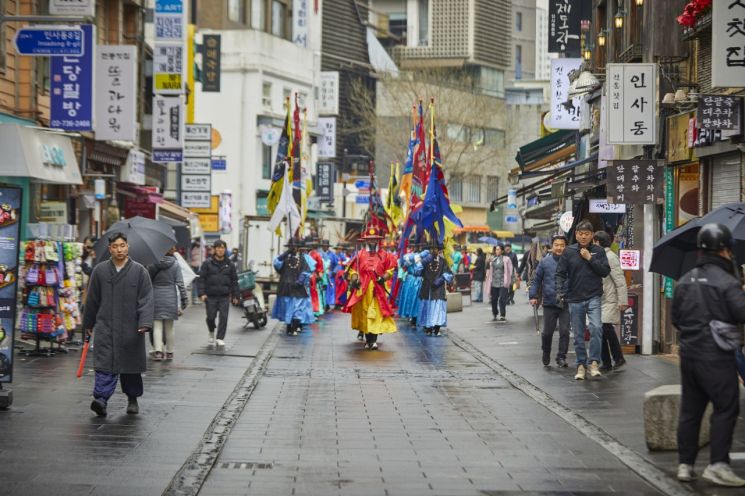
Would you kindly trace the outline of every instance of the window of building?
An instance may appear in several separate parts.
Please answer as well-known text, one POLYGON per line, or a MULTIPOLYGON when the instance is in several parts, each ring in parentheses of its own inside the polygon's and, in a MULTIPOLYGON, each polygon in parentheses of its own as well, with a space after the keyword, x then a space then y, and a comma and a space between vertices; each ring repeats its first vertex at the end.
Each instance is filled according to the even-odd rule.
POLYGON ((270 215, 268 207, 268 191, 264 190, 256 190, 256 211, 257 215, 268 216, 270 215))
POLYGON ((405 12, 401 13, 389 13, 388 28, 389 32, 400 39, 400 43, 405 45, 407 37, 407 16, 405 12))
POLYGON ((284 88, 283 91, 283 102, 282 100, 283 106, 283 111, 286 111, 285 105, 289 98, 291 108, 294 108, 293 103, 291 98, 292 90, 288 88, 284 88))
POLYGON ((419 24, 418 29, 418 46, 429 46, 429 0, 418 0, 418 20, 419 24))
POLYGON ((522 79, 522 45, 515 45, 515 79, 518 80, 522 79))
POLYGON ((266 0, 251 0, 251 27, 254 29, 264 31, 265 29, 265 4, 266 0))
POLYGON ((240 23, 245 23, 245 4, 244 0, 228 0, 228 19, 233 22, 240 23))
MULTIPOLYGON (((6 68, 7 61, 6 57, 7 55, 5 33, 6 33, 4 24, 0 24, 0 72, 5 72, 6 68)), ((5 0, 0 0, 0 14, 6 14, 6 4, 5 0)))
POLYGON ((448 181, 447 184, 450 200, 456 202, 462 202, 463 196, 463 179, 458 176, 451 176, 448 181))
POLYGON ((515 27, 517 32, 521 32, 522 30, 522 23, 523 19, 522 14, 521 12, 517 12, 516 15, 515 27))
POLYGON ((488 67, 480 67, 478 74, 479 83, 482 93, 492 96, 499 97, 504 97, 504 75, 503 71, 488 67))
POLYGON ((271 34, 283 38, 287 38, 287 31, 288 13, 289 9, 287 4, 287 0, 272 0, 271 7, 271 34))
POLYGON ((262 86, 262 103, 263 107, 271 109, 272 105, 272 100, 271 96, 272 84, 269 82, 264 82, 262 86))
POLYGON ((469 138, 468 128, 466 126, 459 124, 454 124, 448 123, 446 130, 447 138, 451 140, 463 142, 467 142, 469 138))
POLYGON ((463 191, 464 195, 463 201, 466 203, 473 203, 477 204, 481 203, 481 176, 470 176, 465 179, 463 186, 463 191))
POLYGON ((505 147, 506 140, 505 131, 497 129, 488 128, 484 130, 484 144, 490 147, 500 149, 505 147))
POLYGON ((486 201, 491 202, 497 199, 499 194, 499 176, 487 176, 487 190, 486 195, 487 193, 486 201))
POLYGON ((273 161, 272 146, 268 145, 262 145, 262 179, 271 179, 273 170, 273 161))
POLYGON ((50 65, 49 58, 45 57, 35 57, 35 61, 36 65, 35 67, 37 82, 38 87, 42 90, 42 94, 49 94, 50 90, 50 65))

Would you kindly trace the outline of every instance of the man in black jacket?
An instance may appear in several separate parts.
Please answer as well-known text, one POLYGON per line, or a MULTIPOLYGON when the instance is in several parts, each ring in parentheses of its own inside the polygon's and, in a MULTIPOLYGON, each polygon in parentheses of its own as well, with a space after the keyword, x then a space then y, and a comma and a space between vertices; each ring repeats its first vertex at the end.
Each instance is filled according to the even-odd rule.
POLYGON ((577 243, 566 248, 557 266, 555 279, 557 300, 560 304, 567 303, 569 307, 571 326, 574 333, 574 341, 577 363, 576 380, 584 380, 586 375, 588 360, 584 337, 585 323, 589 320, 590 341, 589 356, 589 368, 591 376, 596 377, 601 375, 599 365, 601 358, 602 329, 601 300, 603 292, 603 280, 611 271, 604 249, 592 243, 594 232, 593 224, 586 220, 582 220, 576 225, 575 232, 577 243))
MULTIPOLYGON (((521 282, 520 281, 519 262, 516 253, 512 251, 512 247, 511 243, 507 242, 504 246, 504 255, 508 256, 512 263, 514 269, 517 273, 517 283, 521 282)), ((515 304, 514 298, 515 290, 514 284, 512 283, 508 289, 508 293, 507 304, 511 305, 515 304)))
POLYGON ((226 243, 221 240, 216 240, 213 245, 214 252, 212 257, 207 260, 202 264, 197 281, 198 287, 198 294, 201 300, 206 303, 207 323, 209 334, 208 344, 211 346, 215 344, 220 347, 224 346, 230 302, 229 300, 232 295, 234 305, 239 301, 239 294, 237 273, 235 267, 226 256, 226 243), (217 330, 217 340, 215 341, 216 318, 218 313, 220 314, 217 330))
POLYGON ((483 302, 483 293, 484 289, 483 286, 486 275, 486 257, 482 249, 483 248, 477 248, 476 259, 473 265, 473 272, 474 302, 483 302))
POLYGON ((693 468, 697 456, 700 426, 707 404, 712 403, 710 446, 710 463, 703 473, 703 478, 718 485, 737 487, 745 486, 745 480, 732 473, 729 454, 739 409, 739 389, 734 350, 725 351, 718 346, 713 337, 710 322, 717 321, 732 324, 745 324, 745 293, 732 255, 733 238, 728 228, 718 224, 706 224, 698 233, 698 246, 702 251, 695 267, 679 280, 672 302, 671 316, 673 325, 678 329, 682 395, 677 437, 679 457, 678 479, 687 482, 695 479, 693 468))

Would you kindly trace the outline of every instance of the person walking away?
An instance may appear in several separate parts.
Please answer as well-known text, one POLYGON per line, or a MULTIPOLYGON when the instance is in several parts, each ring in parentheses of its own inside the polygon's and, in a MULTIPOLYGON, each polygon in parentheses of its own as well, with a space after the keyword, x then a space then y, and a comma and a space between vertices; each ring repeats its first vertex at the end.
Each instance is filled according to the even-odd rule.
POLYGON ((493 321, 506 321, 506 308, 508 300, 509 290, 513 284, 515 269, 509 256, 504 253, 501 244, 494 247, 494 255, 491 260, 490 265, 490 276, 491 286, 490 290, 493 321))
POLYGON ((146 369, 146 353, 144 333, 153 328, 153 290, 148 272, 143 266, 129 258, 127 237, 123 233, 117 232, 108 235, 110 260, 97 264, 91 273, 83 319, 83 327, 89 336, 95 335, 94 360, 95 379, 92 403, 90 407, 98 416, 106 416, 108 401, 114 393, 118 380, 128 399, 127 414, 139 414, 138 398, 143 394, 142 374, 146 369))
POLYGON ((517 276, 508 289, 508 293, 507 304, 510 305, 515 303, 514 299, 515 287, 515 283, 519 284, 520 280, 520 275, 517 271, 519 265, 517 255, 512 250, 512 246, 509 242, 504 245, 504 254, 510 258, 511 262, 517 276))
POLYGON ((474 302, 483 302, 484 281, 486 276, 486 258, 485 254, 481 248, 477 248, 476 255, 476 259, 473 265, 473 270, 472 274, 473 282, 474 302))
POLYGON ((559 344, 556 356, 556 365, 562 368, 567 367, 566 358, 568 351, 570 328, 570 315, 566 305, 558 300, 556 295, 555 276, 558 263, 566 248, 567 241, 565 236, 557 235, 552 238, 552 249, 549 255, 543 258, 538 265, 529 287, 529 296, 531 305, 538 306, 542 298, 544 313, 543 330, 541 335, 542 349, 542 362, 545 367, 549 365, 554 332, 558 323, 559 333, 559 344))
POLYGON ((230 262, 235 266, 236 272, 242 271, 242 257, 238 248, 232 248, 230 256, 230 262))
POLYGON ((231 295, 234 305, 239 302, 239 294, 237 274, 235 267, 226 256, 226 242, 217 239, 213 244, 213 256, 202 264, 197 281, 199 298, 206 303, 206 319, 209 335, 208 346, 216 345, 223 348, 226 334, 231 295), (219 313, 219 324, 215 324, 219 313), (215 341, 215 331, 217 327, 217 338, 215 341))
POLYGON ((451 259, 452 260, 451 271, 453 273, 460 273, 460 266, 463 260, 463 254, 460 247, 456 245, 453 252, 451 259))
POLYGON ((592 243, 593 233, 593 224, 586 220, 582 220, 576 225, 575 234, 577 242, 566 249, 560 259, 556 270, 555 287, 558 301, 568 303, 570 315, 571 327, 574 333, 574 344, 576 355, 576 380, 584 380, 589 364, 590 376, 595 377, 602 375, 599 365, 601 359, 602 327, 601 299, 603 292, 603 279, 611 272, 604 249, 592 243), (590 337, 589 360, 584 338, 585 323, 589 320, 590 337))
POLYGON ((620 316, 628 307, 628 297, 626 281, 618 255, 610 249, 612 242, 610 235, 604 231, 597 231, 593 239, 594 243, 604 249, 610 268, 610 274, 603 279, 603 294, 601 302, 602 308, 601 314, 602 322, 602 338, 601 349, 602 371, 611 371, 619 368, 626 364, 616 331, 615 326, 620 325, 620 316))
MULTIPOLYGON (((200 238, 195 238, 191 245, 189 255, 189 264, 195 274, 198 274, 201 265, 203 261, 203 255, 204 253, 202 248, 200 238)), ((192 303, 202 303, 198 296, 198 284, 195 280, 192 284, 192 303)))
POLYGON ((181 270, 174 255, 177 249, 173 246, 159 262, 148 267, 148 271, 152 282, 154 306, 153 337, 153 344, 154 352, 153 357, 156 361, 167 360, 172 360, 175 344, 174 323, 186 308, 188 300, 181 270), (165 357, 163 352, 165 343, 165 357))
POLYGON ((421 275, 422 281, 419 296, 421 303, 418 324, 424 328, 426 335, 440 336, 440 328, 447 325, 447 312, 446 289, 445 284, 453 281, 453 275, 445 259, 441 254, 443 246, 441 242, 434 240, 431 247, 430 253, 422 257, 421 262, 416 264, 415 274, 421 275))
POLYGON ((301 331, 303 325, 313 324, 315 318, 309 297, 307 285, 311 277, 311 270, 304 254, 297 251, 302 242, 292 237, 286 244, 287 250, 273 260, 273 266, 280 276, 277 295, 271 316, 285 323, 286 327, 286 335, 295 336, 301 331))
POLYGON ((745 323, 745 297, 738 268, 734 263, 732 249, 734 245, 732 235, 727 227, 719 224, 705 224, 699 231, 697 241, 700 252, 695 267, 680 278, 674 293, 671 310, 671 320, 678 332, 682 395, 677 435, 679 463, 677 478, 686 483, 695 479, 694 467, 699 447, 699 431, 707 404, 711 401, 713 408, 710 423, 710 460, 701 477, 717 485, 735 487, 745 486, 745 480, 734 473, 730 466, 730 451, 739 410, 739 388, 734 349, 742 347, 742 330, 734 327, 745 323), (727 351, 715 339, 715 329, 728 326, 733 329, 733 337, 739 334, 727 351))

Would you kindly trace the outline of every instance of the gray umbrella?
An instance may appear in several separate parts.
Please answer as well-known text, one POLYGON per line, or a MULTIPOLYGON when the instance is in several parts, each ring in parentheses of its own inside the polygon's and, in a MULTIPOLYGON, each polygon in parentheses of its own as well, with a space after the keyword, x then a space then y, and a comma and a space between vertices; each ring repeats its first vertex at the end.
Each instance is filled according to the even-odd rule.
POLYGON ((129 257, 144 265, 156 264, 170 248, 176 245, 176 238, 172 227, 166 223, 162 221, 137 216, 132 218, 119 221, 112 225, 96 243, 94 247, 97 263, 109 258, 108 243, 109 237, 114 233, 120 232, 126 236, 129 246, 129 257))

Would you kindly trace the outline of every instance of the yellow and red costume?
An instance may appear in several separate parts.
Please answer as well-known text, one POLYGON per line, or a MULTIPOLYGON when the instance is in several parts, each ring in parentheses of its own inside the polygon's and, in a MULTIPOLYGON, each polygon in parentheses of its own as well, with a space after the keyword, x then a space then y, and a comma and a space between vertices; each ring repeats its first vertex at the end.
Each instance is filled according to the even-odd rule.
POLYGON ((396 324, 393 318, 394 312, 389 300, 386 287, 396 268, 395 259, 382 250, 372 252, 361 249, 349 263, 349 275, 351 279, 357 278, 360 286, 351 290, 344 311, 351 314, 351 325, 353 329, 365 334, 380 334, 397 332, 396 324), (381 278, 386 279, 386 282, 381 282, 381 278))

